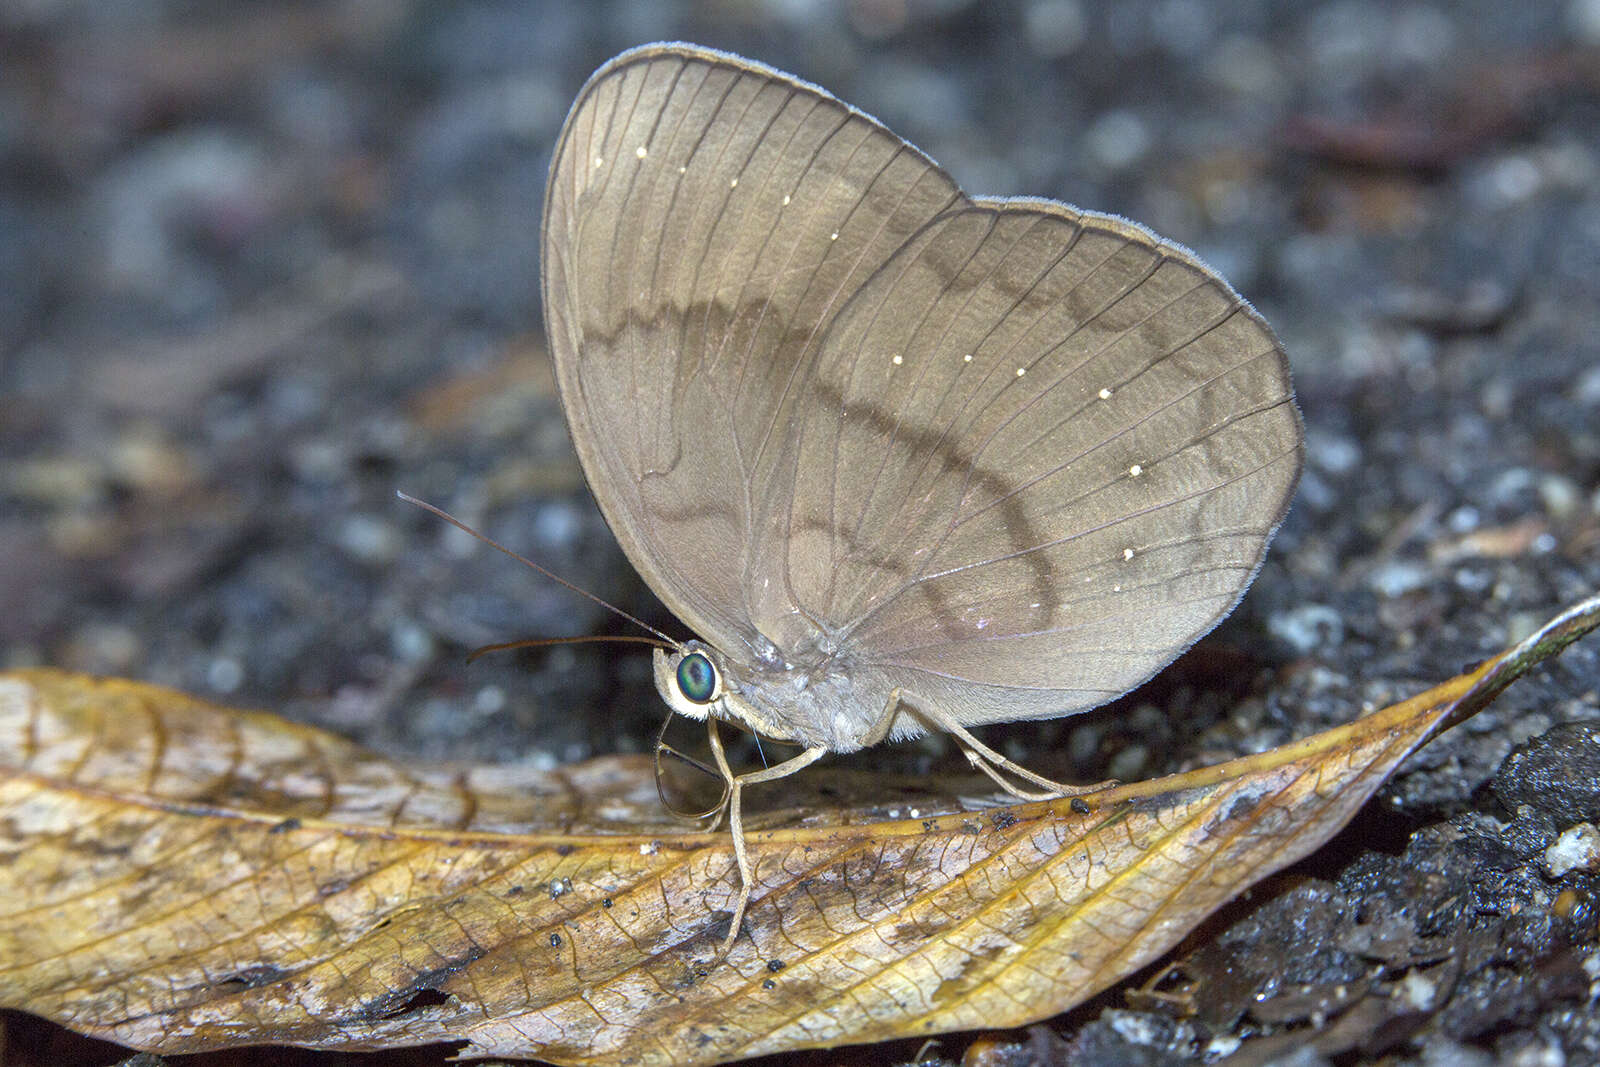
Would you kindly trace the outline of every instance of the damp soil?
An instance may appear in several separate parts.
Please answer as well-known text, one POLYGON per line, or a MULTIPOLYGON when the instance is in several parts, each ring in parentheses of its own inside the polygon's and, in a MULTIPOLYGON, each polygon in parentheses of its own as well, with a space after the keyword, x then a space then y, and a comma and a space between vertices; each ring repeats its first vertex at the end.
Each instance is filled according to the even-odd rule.
MULTIPOLYGON (((1198 250, 1261 309, 1288 347, 1307 431, 1307 469, 1294 506, 1240 611, 1165 675, 1108 708, 1071 720, 989 731, 985 738, 1040 769, 1086 778, 1151 776, 1264 749, 1413 694, 1497 652, 1600 584, 1600 5, 1479 0, 1463 4, 1092 2, 850 4, 188 3, 131 0, 113 5, 36 2, 0 8, 0 639, 0 662, 126 675, 312 722, 399 757, 556 763, 649 747, 661 714, 645 657, 624 646, 577 645, 464 660, 474 646, 521 637, 630 633, 629 625, 395 499, 396 488, 429 500, 629 612, 679 632, 630 570, 588 496, 566 435, 543 342, 537 295, 537 220, 552 138, 587 71, 630 44, 675 37, 740 51, 822 83, 922 146, 973 192, 1042 194, 1129 216, 1198 250)), ((1219 913, 1166 960, 1071 1012, 1024 1031, 780 1058, 798 1064, 1600 1064, 1600 865, 1581 843, 1600 818, 1600 645, 1590 639, 1415 755, 1332 843, 1219 913)), ((125 1055, 15 1012, 0 1016, 7 1064, 110 1063, 125 1055)), ((933 742, 880 748, 850 764, 938 775, 957 762, 933 742)), ((277 1049, 192 1058, 195 1063, 334 1063, 335 1056, 277 1049)), ((363 1057, 362 1063, 442 1063, 437 1049, 363 1057)))

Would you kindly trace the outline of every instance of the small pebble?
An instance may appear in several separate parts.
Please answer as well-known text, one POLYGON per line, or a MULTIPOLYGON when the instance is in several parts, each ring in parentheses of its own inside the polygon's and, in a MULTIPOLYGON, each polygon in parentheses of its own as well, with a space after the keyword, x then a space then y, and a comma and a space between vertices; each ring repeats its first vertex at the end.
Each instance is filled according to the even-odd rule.
POLYGON ((393 524, 369 515, 354 514, 349 516, 340 524, 337 535, 338 544, 345 552, 362 563, 375 564, 391 563, 398 556, 403 544, 403 538, 393 524))
POLYGON ((1287 611, 1273 613, 1268 620, 1268 629, 1273 636, 1285 642, 1301 654, 1307 654, 1320 647, 1335 647, 1342 642, 1344 635, 1343 619, 1335 609, 1327 605, 1312 603, 1300 605, 1287 611))
POLYGON ((1377 566, 1368 577, 1368 585, 1378 595, 1388 598, 1397 598, 1421 588, 1428 583, 1431 571, 1421 564, 1399 560, 1393 560, 1377 566))
POLYGON ((1562 877, 1574 870, 1600 870, 1600 831, 1593 823, 1583 822, 1567 828, 1544 852, 1544 866, 1551 877, 1562 877))

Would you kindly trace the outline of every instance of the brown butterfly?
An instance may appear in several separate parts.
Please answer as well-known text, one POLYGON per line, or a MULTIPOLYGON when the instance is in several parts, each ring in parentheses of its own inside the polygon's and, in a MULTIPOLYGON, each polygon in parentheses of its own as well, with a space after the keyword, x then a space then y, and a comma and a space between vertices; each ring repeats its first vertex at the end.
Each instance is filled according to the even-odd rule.
POLYGON ((571 108, 554 155, 544 208, 542 287, 549 342, 573 439, 594 495, 630 559, 667 606, 701 637, 655 653, 656 684, 673 711, 802 745, 802 754, 764 771, 735 775, 711 729, 744 886, 727 941, 736 936, 753 881, 739 820, 741 786, 790 774, 820 757, 937 729, 954 735, 977 765, 1015 793, 1002 769, 1057 795, 1071 790, 1012 764, 967 731, 980 724, 1068 715, 1107 702, 1150 677, 1226 616, 1253 578, 1302 468, 1302 432, 1282 348, 1259 314, 1193 254, 1126 220, 1043 199, 970 197, 924 153, 826 91, 751 60, 687 44, 655 44, 624 52, 594 73, 571 108))

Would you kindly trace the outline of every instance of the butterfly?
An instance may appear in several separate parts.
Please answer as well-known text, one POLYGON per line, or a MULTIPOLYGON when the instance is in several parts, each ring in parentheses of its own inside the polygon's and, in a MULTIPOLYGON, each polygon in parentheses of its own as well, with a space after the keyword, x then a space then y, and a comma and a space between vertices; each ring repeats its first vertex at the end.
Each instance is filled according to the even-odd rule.
POLYGON ((827 91, 753 60, 676 42, 633 48, 601 66, 576 97, 554 152, 543 211, 541 283, 547 333, 568 425, 590 487, 628 557, 663 602, 700 637, 655 651, 655 683, 672 710, 712 726, 719 720, 802 747, 800 755, 763 770, 736 775, 710 729, 742 882, 727 945, 737 934, 753 880, 740 818, 742 787, 793 773, 824 755, 936 730, 954 735, 977 767, 1022 796, 1002 771, 1059 796, 1071 789, 1017 767, 969 733, 979 724, 1069 715, 1109 701, 1152 676, 1232 610, 1255 574, 1298 481, 1304 444, 1283 349, 1259 314, 1192 253, 1127 220, 1044 199, 970 197, 928 156, 827 91))

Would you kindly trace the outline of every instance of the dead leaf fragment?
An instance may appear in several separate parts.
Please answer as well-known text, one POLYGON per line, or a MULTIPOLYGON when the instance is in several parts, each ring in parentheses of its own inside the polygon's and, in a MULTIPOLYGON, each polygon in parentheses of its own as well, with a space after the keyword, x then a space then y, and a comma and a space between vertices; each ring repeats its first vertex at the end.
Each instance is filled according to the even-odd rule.
POLYGON ((709 1064, 778 1051, 1023 1024, 1063 1011, 1161 955, 1215 908, 1331 837, 1417 744, 1484 705, 1516 677, 1600 623, 1600 597, 1572 609, 1506 655, 1406 702, 1260 756, 1083 798, 887 821, 807 806, 769 814, 749 840, 758 878, 745 932, 725 961, 714 957, 738 883, 727 836, 683 832, 659 810, 645 759, 605 759, 541 776, 525 770, 402 767, 321 732, 264 715, 222 709, 162 688, 42 670, 0 674, 0 1006, 21 1008, 87 1034, 166 1054, 269 1043, 352 1050, 463 1041, 465 1056, 534 1056, 559 1063, 709 1064))

